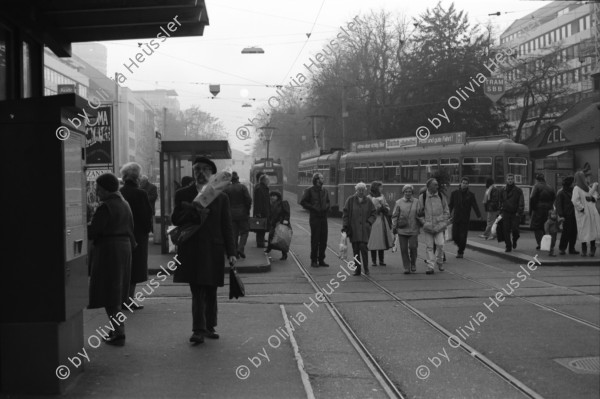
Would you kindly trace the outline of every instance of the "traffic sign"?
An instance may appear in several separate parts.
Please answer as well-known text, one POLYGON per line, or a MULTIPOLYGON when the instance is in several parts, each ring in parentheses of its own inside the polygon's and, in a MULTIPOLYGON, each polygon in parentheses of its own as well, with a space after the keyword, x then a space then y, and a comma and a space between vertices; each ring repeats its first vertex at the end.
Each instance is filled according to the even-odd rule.
POLYGON ((484 83, 484 94, 489 98, 495 103, 504 95, 505 91, 505 83, 503 77, 491 77, 486 79, 484 83))

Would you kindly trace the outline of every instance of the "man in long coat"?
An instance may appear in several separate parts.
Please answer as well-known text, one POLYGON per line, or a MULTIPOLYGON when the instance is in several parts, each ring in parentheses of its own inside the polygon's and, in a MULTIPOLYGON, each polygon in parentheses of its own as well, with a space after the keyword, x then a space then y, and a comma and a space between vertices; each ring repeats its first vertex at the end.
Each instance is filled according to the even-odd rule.
POLYGON ((548 212, 553 208, 556 196, 554 191, 546 182, 543 174, 538 174, 536 177, 536 183, 533 188, 530 197, 530 211, 531 221, 530 226, 534 233, 537 245, 536 249, 540 250, 541 240, 545 233, 544 225, 548 217, 548 212))
POLYGON ((240 183, 238 173, 233 170, 231 184, 222 191, 229 196, 231 212, 234 239, 234 243, 237 247, 237 256, 245 258, 245 246, 247 241, 249 230, 249 214, 252 202, 249 192, 246 186, 240 183))
POLYGON ((217 288, 224 285, 225 255, 233 266, 236 261, 236 249, 234 245, 229 200, 228 196, 221 192, 205 209, 192 201, 207 183, 211 175, 216 174, 216 164, 206 157, 197 157, 193 164, 193 171, 195 183, 178 190, 175 195, 175 206, 172 216, 173 225, 180 226, 188 224, 200 224, 201 226, 188 240, 178 245, 178 259, 182 264, 175 270, 174 282, 189 283, 192 295, 193 334, 189 341, 195 343, 203 343, 205 337, 216 339, 220 336, 214 331, 217 324, 217 288))
MULTIPOLYGON (((253 209, 253 216, 257 218, 269 218, 270 207, 269 184, 269 179, 267 175, 263 174, 258 177, 258 183, 254 190, 253 195, 254 206, 253 209)), ((267 230, 255 231, 257 248, 265 248, 265 234, 267 230)))
MULTIPOLYGON (((500 191, 499 202, 500 206, 499 210, 502 217, 502 228, 503 230, 502 239, 505 243, 505 252, 510 252, 517 247, 517 241, 520 236, 519 227, 520 220, 524 210, 524 199, 522 190, 514 184, 514 174, 510 173, 506 177, 506 186, 500 191)), ((500 234, 497 239, 500 241, 500 234)))
POLYGON ((469 191, 469 178, 463 177, 461 181, 460 188, 451 193, 449 204, 449 210, 452 216, 453 221, 452 226, 452 237, 458 248, 457 258, 463 258, 464 251, 466 247, 471 211, 473 209, 480 221, 482 219, 480 211, 475 197, 473 193, 469 191))

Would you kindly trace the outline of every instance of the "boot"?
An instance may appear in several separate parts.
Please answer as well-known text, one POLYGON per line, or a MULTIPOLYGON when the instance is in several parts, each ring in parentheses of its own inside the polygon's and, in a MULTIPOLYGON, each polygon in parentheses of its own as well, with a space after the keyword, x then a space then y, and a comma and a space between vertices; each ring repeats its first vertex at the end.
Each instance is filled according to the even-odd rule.
POLYGON ((595 241, 593 241, 591 242, 590 255, 588 256, 593 257, 595 255, 596 249, 596 245, 595 241))
POLYGON ((556 256, 554 252, 554 249, 550 249, 548 255, 554 257, 556 256))
POLYGON ((582 245, 581 256, 583 257, 587 256, 587 243, 584 242, 580 245, 582 245))

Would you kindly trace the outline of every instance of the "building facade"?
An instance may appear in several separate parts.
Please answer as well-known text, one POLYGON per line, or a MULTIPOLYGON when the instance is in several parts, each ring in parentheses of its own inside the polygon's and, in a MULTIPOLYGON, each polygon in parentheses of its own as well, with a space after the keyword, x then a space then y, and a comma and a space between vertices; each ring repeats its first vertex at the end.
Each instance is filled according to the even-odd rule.
POLYGON ((507 104, 506 113, 509 124, 515 133, 523 114, 524 108, 528 108, 528 120, 521 128, 521 138, 526 139, 534 133, 541 131, 569 108, 583 99, 593 95, 593 81, 591 76, 597 64, 595 49, 598 39, 596 35, 597 7, 591 2, 572 2, 554 1, 515 22, 500 36, 500 46, 516 50, 518 62, 513 64, 514 68, 507 68, 504 72, 508 95, 517 83, 529 76, 535 86, 530 92, 534 94, 528 98, 522 96, 507 104), (553 93, 557 94, 551 102, 546 99, 553 93), (544 117, 539 121, 534 120, 539 116, 544 117))

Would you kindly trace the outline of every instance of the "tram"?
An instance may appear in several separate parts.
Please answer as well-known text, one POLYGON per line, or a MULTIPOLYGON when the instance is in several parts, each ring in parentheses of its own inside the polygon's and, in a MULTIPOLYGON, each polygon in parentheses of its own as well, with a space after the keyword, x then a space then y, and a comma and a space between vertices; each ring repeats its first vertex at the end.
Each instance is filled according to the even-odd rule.
POLYGON ((254 188, 258 183, 258 177, 263 174, 266 174, 269 178, 270 183, 269 188, 270 191, 279 191, 283 197, 284 193, 283 190, 284 186, 283 169, 280 159, 275 160, 272 158, 262 158, 255 160, 250 170, 250 174, 249 178, 250 184, 250 191, 253 196, 254 188))
MULTIPOLYGON (((450 186, 447 190, 448 194, 457 189, 463 176, 468 177, 470 182, 470 189, 474 194, 482 214, 484 213, 482 201, 485 191, 485 182, 488 177, 492 177, 497 185, 505 184, 505 175, 511 173, 515 175, 515 183, 523 190, 525 203, 525 214, 529 209, 529 199, 532 183, 532 172, 528 147, 514 142, 505 136, 494 136, 471 138, 466 138, 463 132, 432 135, 430 141, 417 143, 416 138, 390 139, 359 143, 353 143, 352 151, 344 153, 337 151, 300 161, 298 187, 299 195, 312 181, 312 173, 319 172, 326 176, 325 183, 330 195, 332 206, 339 210, 343 209, 346 199, 355 192, 354 187, 359 182, 370 183, 376 179, 384 183, 384 194, 391 207, 402 195, 401 189, 406 184, 413 184, 417 193, 424 186, 426 181, 443 168, 450 175, 450 186)), ((476 219, 473 211, 472 219, 476 219)))

